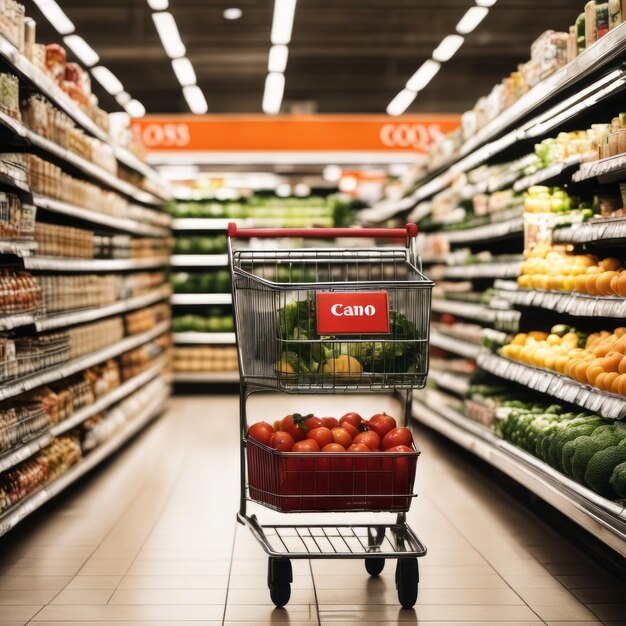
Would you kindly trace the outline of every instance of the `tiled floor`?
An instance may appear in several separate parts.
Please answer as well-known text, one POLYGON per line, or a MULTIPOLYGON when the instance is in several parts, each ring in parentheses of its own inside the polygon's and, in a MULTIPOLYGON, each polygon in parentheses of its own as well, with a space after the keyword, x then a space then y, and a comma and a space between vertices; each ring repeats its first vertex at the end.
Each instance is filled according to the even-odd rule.
MULTIPOLYGON (((420 562, 420 594, 415 611, 399 610, 390 563, 379 579, 368 579, 361 561, 295 561, 291 600, 286 611, 273 608, 266 586, 266 557, 248 530, 234 523, 238 505, 237 400, 234 396, 174 399, 167 414, 115 459, 0 541, 0 626, 37 625, 177 625, 288 623, 292 625, 342 622, 384 624, 411 622, 424 626, 525 625, 546 624, 556 626, 626 625, 626 587, 606 574, 474 468, 431 434, 416 430, 416 439, 423 452, 418 465, 418 497, 408 517, 430 551, 420 562)), ((382 409, 398 411, 389 398, 283 397, 258 397, 255 409, 258 416, 270 420, 292 411, 314 409, 337 415, 354 408, 368 415, 382 409)))

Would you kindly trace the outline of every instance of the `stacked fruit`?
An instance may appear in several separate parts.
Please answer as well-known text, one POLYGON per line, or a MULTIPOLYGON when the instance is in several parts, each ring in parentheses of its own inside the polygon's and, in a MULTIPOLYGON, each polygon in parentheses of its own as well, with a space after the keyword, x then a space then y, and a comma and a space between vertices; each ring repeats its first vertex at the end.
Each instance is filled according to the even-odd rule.
POLYGON ((501 352, 505 357, 539 367, 559 372, 581 383, 591 385, 601 390, 621 395, 626 395, 626 327, 616 328, 613 332, 605 331, 597 332, 587 336, 563 324, 552 327, 550 334, 537 331, 517 334, 510 343, 502 347, 501 352))
POLYGON ((281 452, 323 452, 327 453, 366 452, 415 453, 412 435, 409 429, 397 426, 395 419, 385 413, 373 415, 367 422, 358 413, 350 412, 339 419, 328 417, 319 418, 312 415, 293 414, 276 421, 273 426, 266 422, 259 422, 249 426, 248 437, 281 452))

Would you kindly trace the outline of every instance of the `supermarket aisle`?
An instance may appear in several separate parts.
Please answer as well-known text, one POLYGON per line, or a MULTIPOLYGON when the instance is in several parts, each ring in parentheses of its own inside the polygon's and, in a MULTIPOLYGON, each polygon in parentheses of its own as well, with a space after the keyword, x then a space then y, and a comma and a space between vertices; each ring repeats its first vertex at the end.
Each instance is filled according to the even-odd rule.
MULTIPOLYGON (((430 551, 420 562, 422 579, 416 612, 399 610, 393 582, 393 567, 387 567, 379 580, 366 578, 362 562, 320 561, 295 563, 292 599, 286 610, 274 610, 266 588, 266 558, 246 528, 236 527, 234 519, 237 503, 237 399, 233 396, 209 398, 174 398, 167 415, 107 466, 13 532, 0 545, 0 626, 58 624, 197 624, 287 622, 291 624, 345 622, 391 623, 419 621, 420 625, 493 624, 581 626, 626 624, 626 589, 607 577, 582 555, 431 435, 418 430, 415 438, 424 452, 417 469, 420 497, 409 515, 430 551)), ((328 411, 339 415, 346 404, 367 414, 372 400, 322 398, 328 411)), ((266 418, 275 414, 271 397, 261 399, 266 418)), ((295 408, 302 399, 288 398, 295 408)))

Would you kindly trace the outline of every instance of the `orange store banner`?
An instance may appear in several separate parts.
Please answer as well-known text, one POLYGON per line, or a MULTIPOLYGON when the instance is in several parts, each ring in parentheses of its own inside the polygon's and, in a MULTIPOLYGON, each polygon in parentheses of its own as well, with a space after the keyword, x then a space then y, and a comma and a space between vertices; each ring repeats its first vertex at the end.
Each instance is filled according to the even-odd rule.
POLYGON ((394 118, 383 115, 300 115, 272 117, 257 115, 239 115, 191 116, 185 115, 147 116, 133 122, 134 139, 152 152, 231 152, 236 151, 267 152, 426 152, 431 141, 459 127, 460 115, 422 114, 394 118))

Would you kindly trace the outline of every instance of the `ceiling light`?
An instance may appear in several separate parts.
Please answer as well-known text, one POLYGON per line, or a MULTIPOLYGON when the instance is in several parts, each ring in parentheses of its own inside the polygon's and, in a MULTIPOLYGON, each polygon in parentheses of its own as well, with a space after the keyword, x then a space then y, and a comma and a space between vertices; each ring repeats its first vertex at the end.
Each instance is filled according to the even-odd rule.
POLYGON ((145 116, 146 110, 142 103, 135 99, 131 99, 124 107, 126 111, 131 117, 135 118, 139 118, 145 116))
POLYGON ((266 77, 262 108, 265 113, 271 115, 279 113, 283 97, 285 82, 285 78, 283 74, 279 73, 269 73, 266 77))
POLYGON ((157 11, 162 11, 167 9, 168 7, 168 0, 147 0, 148 4, 152 10, 157 11))
POLYGON ((288 56, 288 47, 285 45, 273 45, 270 49, 268 61, 268 72, 275 72, 284 73, 287 64, 288 56))
POLYGON ((339 185, 339 190, 345 192, 352 192, 356 190, 358 186, 358 181, 356 177, 352 176, 345 176, 340 180, 339 185))
POLYGON ((404 89, 396 95, 394 99, 389 104, 386 110, 389 115, 396 116, 400 115, 406 111, 415 98, 417 94, 416 92, 408 89, 404 89))
POLYGON ((490 12, 488 8, 480 6, 473 6, 468 10, 458 23, 456 27, 457 32, 463 35, 467 35, 475 29, 486 16, 490 12))
POLYGON ((296 0, 275 0, 271 34, 271 44, 286 44, 290 43, 296 4, 296 0))
POLYGON ((66 35, 72 33, 75 29, 74 25, 55 1, 56 0, 35 0, 35 3, 44 16, 57 31, 60 35, 66 35))
POLYGON ((168 12, 160 12, 151 14, 163 46, 167 55, 172 59, 184 56, 187 52, 181 38, 175 20, 172 14, 168 12))
POLYGON ((202 91, 197 85, 183 86, 183 94, 192 113, 200 115, 206 113, 208 110, 208 104, 202 91))
POLYGON ((114 96, 122 93, 124 89, 122 84, 116 76, 107 68, 101 65, 92 68, 91 72, 94 77, 108 93, 114 96))
POLYGON ((406 82, 406 88, 411 91, 418 92, 426 86, 438 72, 441 66, 437 61, 431 60, 429 59, 423 63, 410 79, 406 82))
POLYGON ((90 67, 99 62, 99 56, 83 38, 77 35, 73 34, 64 37, 64 42, 72 51, 76 55, 83 65, 90 67))
POLYGON ((292 192, 291 186, 287 183, 283 183, 279 185, 278 185, 275 190, 277 196, 282 197, 287 197, 291 195, 291 190, 292 192))
POLYGON ((480 7, 486 7, 488 8, 494 6, 497 0, 476 0, 476 4, 480 7))
POLYGON ((223 13, 223 17, 228 20, 236 20, 241 18, 243 13, 240 8, 233 7, 225 9, 223 13))
POLYGON ((193 67, 189 59, 185 57, 172 60, 172 66, 176 76, 181 86, 187 86, 196 84, 197 78, 193 67))
POLYGON ((433 52, 432 56, 434 60, 442 63, 448 61, 458 50, 464 42, 464 37, 454 34, 453 35, 449 35, 444 38, 433 52))
POLYGON ((335 165, 327 165, 323 170, 322 175, 325 180, 329 182, 335 182, 339 181, 342 175, 342 170, 339 166, 335 165))
POLYGON ((122 92, 116 95, 115 98, 116 101, 119 105, 124 106, 131 100, 131 97, 129 93, 125 91, 122 91, 122 92))

